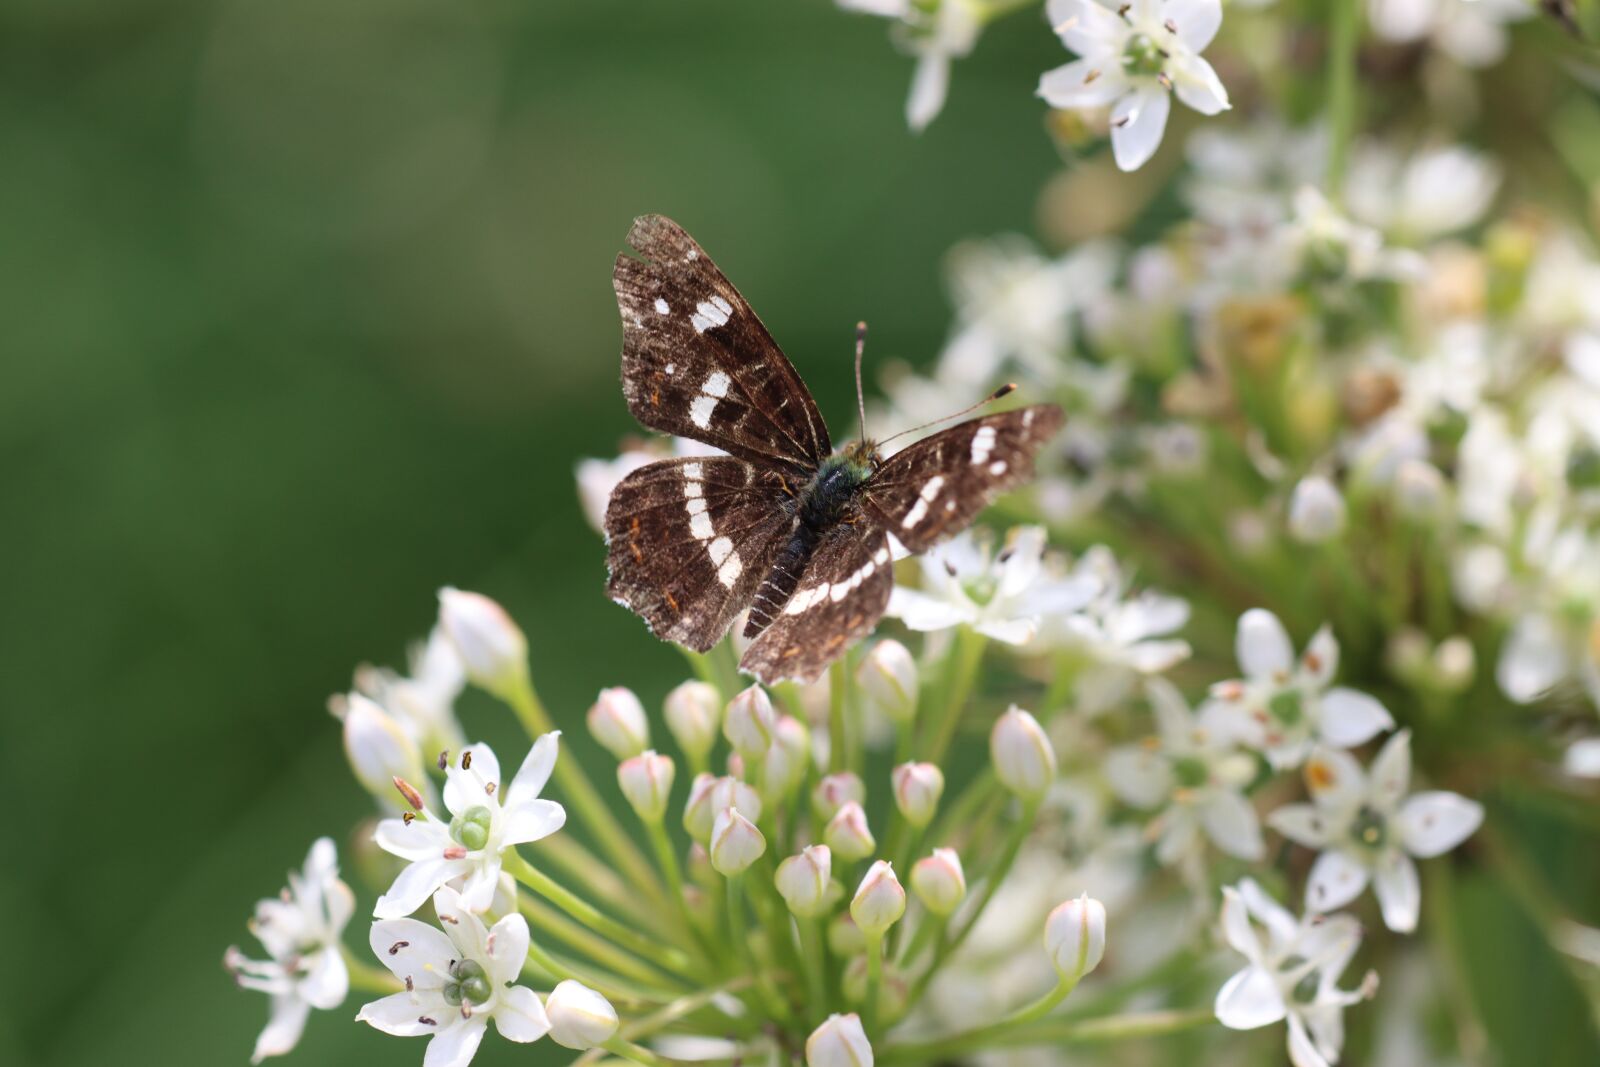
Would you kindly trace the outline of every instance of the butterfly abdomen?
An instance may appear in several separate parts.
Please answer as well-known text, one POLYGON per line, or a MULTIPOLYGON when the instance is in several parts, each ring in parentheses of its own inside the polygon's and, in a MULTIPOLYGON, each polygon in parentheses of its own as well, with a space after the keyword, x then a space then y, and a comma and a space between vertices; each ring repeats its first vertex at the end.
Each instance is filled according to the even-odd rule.
POLYGON ((778 555, 754 596, 743 633, 747 638, 756 636, 778 616, 794 591, 812 555, 821 539, 823 528, 802 521, 778 555))

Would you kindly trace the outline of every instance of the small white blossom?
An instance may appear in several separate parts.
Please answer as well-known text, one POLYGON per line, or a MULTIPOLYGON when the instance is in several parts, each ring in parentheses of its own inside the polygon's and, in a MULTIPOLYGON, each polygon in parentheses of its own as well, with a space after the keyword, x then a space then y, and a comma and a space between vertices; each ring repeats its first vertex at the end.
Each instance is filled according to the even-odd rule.
POLYGON ((1375 758, 1368 774, 1347 752, 1319 748, 1306 763, 1305 776, 1314 803, 1288 805, 1273 812, 1268 821, 1273 828, 1301 845, 1322 850, 1309 875, 1305 906, 1323 913, 1345 906, 1372 883, 1388 928, 1405 934, 1416 928, 1420 904, 1420 886, 1414 857, 1429 858, 1451 851, 1477 829, 1484 815, 1481 805, 1451 792, 1431 791, 1408 796, 1411 762, 1408 731, 1401 731, 1389 740, 1375 758))
POLYGON ((620 1026, 616 1010, 603 995, 571 979, 559 983, 547 997, 545 1006, 550 1022, 550 1036, 554 1042, 569 1049, 586 1050, 603 1044, 614 1036, 620 1026))
POLYGON ((1029 643, 1038 632, 1042 617, 1068 614, 1086 605, 1099 587, 1081 574, 1060 578, 1050 576, 1043 567, 1047 533, 1040 526, 1014 528, 1001 551, 994 555, 970 531, 931 549, 919 559, 924 585, 919 591, 895 586, 886 613, 918 631, 936 631, 964 624, 989 637, 1015 646, 1029 643))
POLYGON ((357 671, 356 688, 380 706, 402 726, 424 753, 457 748, 465 741, 454 711, 454 703, 466 685, 466 677, 459 653, 442 626, 436 624, 426 641, 412 646, 409 652, 408 677, 387 669, 363 668, 357 671))
POLYGON ((1245 678, 1213 685, 1210 700, 1201 713, 1201 727, 1260 750, 1277 770, 1299 767, 1317 741, 1339 748, 1359 746, 1395 724, 1388 711, 1373 697, 1344 687, 1330 686, 1338 665, 1339 646, 1327 626, 1318 631, 1297 661, 1288 635, 1278 617, 1263 609, 1252 609, 1240 617, 1235 650, 1245 678))
POLYGON ((1344 1041, 1343 1010, 1369 997, 1376 991, 1377 977, 1370 972, 1357 990, 1341 990, 1337 982, 1361 943, 1361 929, 1351 916, 1296 918, 1247 878, 1240 886, 1223 888, 1222 929, 1228 944, 1246 958, 1249 964, 1226 982, 1215 1000, 1216 1019, 1231 1029, 1250 1030, 1287 1020, 1289 1057, 1295 1067, 1327 1067, 1338 1062, 1344 1041))
POLYGON ((873 1052, 858 1015, 853 1013, 845 1015, 833 1014, 808 1037, 805 1048, 807 1067, 873 1067, 873 1052))
POLYGON ((1428 146, 1407 159, 1380 145, 1365 145, 1352 156, 1345 186, 1345 199, 1353 218, 1405 241, 1429 240, 1466 229, 1480 220, 1492 202, 1500 181, 1499 168, 1482 154, 1460 146, 1428 146))
POLYGON ((235 948, 230 948, 224 961, 241 987, 269 994, 271 1001, 271 1018, 256 1042, 251 1063, 290 1052, 298 1042, 311 1009, 330 1010, 339 1006, 347 995, 349 979, 340 944, 341 935, 354 910, 354 895, 339 877, 333 840, 323 837, 314 842, 299 873, 289 872, 289 887, 278 897, 259 900, 249 927, 271 957, 263 962, 246 958, 235 948))
POLYGON ((479 912, 490 908, 499 882, 502 850, 549 836, 565 825, 565 811, 559 803, 539 798, 557 759, 558 732, 539 737, 508 787, 502 781, 498 759, 487 744, 468 745, 447 767, 443 801, 452 818, 445 820, 426 808, 409 821, 389 818, 379 824, 374 838, 381 848, 410 862, 375 906, 374 915, 386 919, 410 915, 438 888, 453 879, 466 877, 461 893, 465 908, 479 912))
POLYGON ((1358 224, 1339 211, 1321 190, 1308 185, 1297 192, 1293 200, 1294 216, 1280 231, 1278 237, 1285 260, 1316 280, 1359 282, 1373 280, 1405 281, 1420 277, 1425 272, 1425 262, 1415 252, 1387 247, 1381 234, 1375 229, 1358 224))
POLYGON ((1105 759, 1104 772, 1108 783, 1121 800, 1143 809, 1163 809, 1149 824, 1149 832, 1157 841, 1156 855, 1162 864, 1174 865, 1191 853, 1202 831, 1220 850, 1246 860, 1258 860, 1265 854, 1259 820, 1243 791, 1255 775, 1255 760, 1218 736, 1202 728, 1181 694, 1165 678, 1147 678, 1145 685, 1159 733, 1147 743, 1114 749, 1105 759))
POLYGON ((975 45, 983 24, 982 10, 974 0, 934 0, 931 4, 921 0, 838 0, 840 8, 895 20, 894 37, 898 47, 916 57, 917 62, 906 106, 906 121, 913 133, 925 129, 939 114, 947 97, 951 60, 968 55, 975 45))
POLYGON ((463 1067, 471 1061, 492 1018, 500 1035, 521 1044, 536 1041, 550 1031, 551 1024, 540 998, 529 988, 514 984, 525 964, 530 940, 527 922, 520 914, 507 915, 488 929, 449 887, 439 889, 432 899, 443 930, 413 918, 387 919, 373 923, 369 940, 374 955, 406 986, 405 990, 365 1005, 356 1018, 390 1035, 431 1037, 424 1059, 425 1067, 463 1067))
POLYGON ((1507 24, 1528 17, 1534 6, 1526 0, 1368 0, 1368 15, 1373 33, 1383 40, 1403 44, 1427 42, 1465 67, 1480 68, 1495 64, 1505 55, 1509 42, 1507 24))
POLYGON ((1314 474, 1300 480, 1292 491, 1288 512, 1288 528, 1295 539, 1308 544, 1322 543, 1337 537, 1343 532, 1346 520, 1346 504, 1340 492, 1326 476, 1314 474))
POLYGON ((1200 56, 1222 24, 1221 0, 1137 0, 1112 6, 1089 0, 1050 0, 1046 10, 1051 24, 1066 46, 1081 58, 1044 74, 1037 91, 1052 107, 1067 109, 1111 108, 1111 140, 1117 167, 1127 172, 1142 166, 1160 145, 1170 109, 1170 92, 1199 113, 1212 116, 1231 107, 1226 90, 1210 64, 1200 56))
POLYGON ((1590 778, 1600 778, 1600 737, 1592 737, 1577 741, 1570 745, 1564 757, 1563 768, 1567 774, 1575 777, 1590 778))

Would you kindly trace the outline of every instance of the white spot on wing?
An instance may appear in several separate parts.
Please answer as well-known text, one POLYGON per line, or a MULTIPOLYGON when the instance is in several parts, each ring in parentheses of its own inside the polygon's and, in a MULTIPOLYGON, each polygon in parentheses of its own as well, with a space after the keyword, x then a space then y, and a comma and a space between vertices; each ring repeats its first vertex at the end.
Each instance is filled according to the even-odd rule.
POLYGON ((707 510, 707 505, 706 500, 702 497, 696 496, 688 499, 686 503, 686 509, 691 516, 696 515, 707 510))
POLYGON ((725 586, 731 588, 742 573, 742 562, 737 552, 732 552, 718 570, 718 578, 725 586))
POLYGON ((697 305, 695 313, 690 318, 696 332, 702 333, 715 326, 724 326, 729 320, 733 310, 731 304, 719 295, 714 295, 710 300, 702 301, 697 305))
POLYGON ((667 314, 670 308, 665 299, 658 297, 654 303, 654 307, 657 313, 662 314, 667 314))
POLYGON ((998 460, 990 464, 989 469, 990 474, 996 476, 1003 475, 1007 469, 1007 463, 1003 460, 998 460))
POLYGON ((669 362, 664 369, 665 374, 669 376, 673 375, 675 372, 675 363, 669 362))
POLYGON ((931 502, 937 496, 945 481, 944 475, 934 475, 924 486, 920 493, 921 499, 931 502))
POLYGON ((692 516, 690 523, 690 530, 693 536, 700 540, 705 540, 713 536, 714 530, 709 515, 704 513, 700 513, 692 516))
POLYGON ((984 425, 977 429, 971 442, 971 462, 976 465, 987 462, 990 454, 994 449, 996 438, 996 432, 993 426, 984 425))
POLYGON ((714 565, 721 566, 724 562, 733 552, 733 546, 731 540, 726 537, 718 537, 708 545, 708 552, 714 565))
POLYGON ((725 372, 719 370, 710 375, 702 385, 702 393, 719 399, 726 396, 731 379, 725 372))
POLYGON ((926 516, 928 509, 928 502, 919 496, 912 508, 908 511, 901 523, 903 529, 909 529, 915 526, 926 516))
POLYGON ((705 395, 701 395, 696 397, 690 406, 690 417, 693 424, 702 429, 710 429, 711 415, 717 403, 717 398, 705 395))
POLYGON ((686 498, 694 498, 703 496, 703 487, 702 483, 696 480, 689 480, 684 483, 684 494, 686 498))
POLYGON ((703 477, 703 465, 698 462, 692 462, 684 465, 683 472, 687 478, 698 479, 703 477))

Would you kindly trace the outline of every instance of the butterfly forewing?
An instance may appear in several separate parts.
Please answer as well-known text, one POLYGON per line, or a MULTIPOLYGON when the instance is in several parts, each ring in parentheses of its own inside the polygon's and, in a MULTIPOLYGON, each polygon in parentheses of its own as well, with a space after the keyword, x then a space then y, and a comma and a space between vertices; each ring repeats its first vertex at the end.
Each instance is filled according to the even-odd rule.
POLYGON ((822 536, 792 595, 741 658, 740 667, 769 685, 784 679, 812 682, 855 641, 870 632, 884 612, 892 587, 892 564, 887 537, 869 522, 835 525, 822 536))
POLYGON ((644 260, 618 255, 613 279, 624 329, 623 391, 632 414, 647 427, 701 441, 739 457, 807 475, 832 450, 826 427, 807 388, 748 304, 688 234, 673 221, 657 215, 637 218, 627 240, 644 260))
POLYGON ((1036 405, 966 421, 914 444, 891 456, 864 487, 866 511, 909 550, 919 552, 965 528, 997 495, 1032 477, 1035 455, 1062 425, 1063 413, 1055 405, 1036 405))
POLYGON ((631 473, 613 490, 606 513, 609 571, 608 594, 644 619, 656 635, 702 652, 712 647, 725 633, 736 615, 749 603, 777 553, 792 532, 795 520, 781 505, 783 494, 771 472, 738 458, 721 456, 659 461, 631 473))

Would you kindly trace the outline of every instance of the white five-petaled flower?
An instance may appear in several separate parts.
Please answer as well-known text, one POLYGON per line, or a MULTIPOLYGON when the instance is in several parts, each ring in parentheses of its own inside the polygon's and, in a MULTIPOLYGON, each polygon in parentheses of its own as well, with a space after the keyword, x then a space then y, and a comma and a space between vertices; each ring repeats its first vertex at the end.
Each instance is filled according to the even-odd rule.
POLYGON ((271 957, 263 962, 246 958, 235 948, 230 948, 224 961, 242 987, 266 993, 271 997, 271 1017, 257 1040, 251 1063, 289 1052, 298 1042, 311 1009, 330 1010, 344 1001, 348 988, 348 972, 341 952, 340 937, 354 910, 354 896, 338 875, 336 850, 331 839, 324 837, 313 843, 301 872, 288 874, 289 887, 278 897, 259 900, 249 927, 271 957))
POLYGON ((1216 997, 1215 1014, 1223 1026, 1247 1031, 1287 1020, 1289 1056, 1295 1067, 1326 1067, 1337 1062, 1343 1045, 1343 1009, 1371 996, 1376 990, 1377 976, 1370 972, 1356 990, 1341 990, 1336 983, 1360 944, 1361 932, 1357 921, 1348 916, 1295 918, 1248 878, 1237 887, 1223 888, 1222 929, 1228 944, 1247 958, 1248 965, 1229 979, 1216 997))
POLYGON ((1236 653, 1245 677, 1212 686, 1211 699, 1201 713, 1201 726, 1209 731, 1233 738, 1262 752, 1278 771, 1300 766, 1317 741, 1342 749, 1362 744, 1395 724, 1387 710, 1372 696, 1330 684, 1338 666, 1338 643, 1326 625, 1316 633, 1297 662, 1284 625, 1269 610, 1250 609, 1240 618, 1236 638, 1236 653))
POLYGON ((381 920, 371 925, 370 942, 373 953, 406 986, 404 990, 363 1006, 356 1018, 394 1036, 431 1036, 424 1060, 425 1067, 463 1067, 471 1061, 492 1018, 501 1036, 522 1043, 537 1041, 552 1028, 543 1003, 530 988, 514 984, 526 960, 530 939, 527 921, 519 914, 507 915, 488 929, 448 886, 434 894, 434 907, 444 931, 413 918, 381 920))
POLYGON ((1117 167, 1126 172, 1142 166, 1159 147, 1170 110, 1170 92, 1199 113, 1212 116, 1230 107, 1227 91, 1209 63, 1200 56, 1222 25, 1221 0, 1130 0, 1110 7, 1092 0, 1050 0, 1047 10, 1050 23, 1065 45, 1081 58, 1044 74, 1037 93, 1056 109, 1084 109, 1111 106, 1111 140, 1117 167))
POLYGON ((1040 526, 1014 528, 1001 551, 994 555, 969 532, 930 550, 919 559, 923 576, 923 589, 913 590, 895 586, 886 613, 901 620, 912 630, 936 631, 964 624, 991 638, 1018 646, 1033 640, 1043 617, 1073 612, 1085 605, 1097 590, 1097 584, 1085 576, 1052 577, 1044 571, 1045 531, 1040 526))
POLYGON ((969 54, 975 45, 983 24, 983 15, 979 5, 970 0, 935 0, 931 5, 924 0, 838 0, 840 8, 896 20, 895 37, 897 46, 916 57, 917 64, 906 106, 906 121, 912 131, 921 132, 939 115, 947 96, 951 61, 969 54))
POLYGON ((1108 783, 1121 799, 1141 809, 1165 808, 1149 825, 1149 833, 1157 839, 1156 855, 1164 864, 1173 865, 1193 851, 1202 829, 1217 847, 1230 854, 1250 861, 1265 854, 1258 816, 1242 792, 1255 774, 1255 759, 1203 729, 1178 690, 1162 677, 1147 678, 1145 685, 1159 732, 1149 743, 1114 749, 1103 765, 1108 783))
POLYGON ((509 786, 502 782, 498 759, 486 743, 471 744, 447 765, 443 800, 452 818, 442 819, 426 807, 412 819, 387 819, 379 824, 374 838, 384 850, 411 861, 375 906, 374 915, 388 920, 411 914, 441 885, 465 876, 461 894, 466 909, 481 912, 490 907, 500 878, 502 849, 536 841, 558 831, 565 823, 565 811, 559 803, 538 798, 556 763, 559 731, 539 737, 509 786))
POLYGON ((1322 850, 1307 880, 1306 907, 1324 913, 1347 905, 1372 882, 1387 927, 1406 934, 1416 928, 1420 904, 1420 886, 1414 857, 1429 858, 1448 852, 1470 836, 1482 822, 1482 806, 1452 792, 1430 791, 1408 796, 1411 762, 1408 731, 1401 731, 1389 740, 1375 758, 1368 774, 1347 752, 1318 748, 1307 762, 1304 773, 1314 804, 1290 804, 1271 813, 1268 822, 1274 829, 1300 844, 1322 850))

